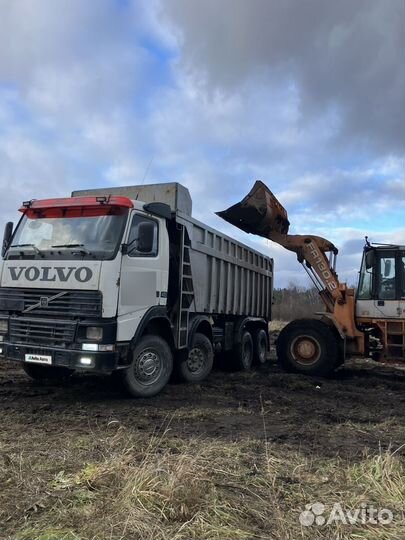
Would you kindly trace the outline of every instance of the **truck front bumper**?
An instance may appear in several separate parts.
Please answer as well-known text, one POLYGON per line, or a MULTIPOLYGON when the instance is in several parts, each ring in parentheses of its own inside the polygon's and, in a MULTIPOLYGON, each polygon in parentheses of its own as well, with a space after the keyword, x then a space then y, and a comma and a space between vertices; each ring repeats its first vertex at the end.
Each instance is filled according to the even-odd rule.
POLYGON ((110 373, 116 369, 118 365, 118 354, 116 351, 112 352, 98 352, 52 347, 43 347, 26 344, 22 345, 17 345, 1 341, 0 345, 1 355, 9 360, 25 363, 28 355, 35 355, 39 357, 51 357, 49 365, 57 367, 66 367, 75 370, 104 373, 110 373), (82 363, 83 357, 87 359, 85 364, 82 363))

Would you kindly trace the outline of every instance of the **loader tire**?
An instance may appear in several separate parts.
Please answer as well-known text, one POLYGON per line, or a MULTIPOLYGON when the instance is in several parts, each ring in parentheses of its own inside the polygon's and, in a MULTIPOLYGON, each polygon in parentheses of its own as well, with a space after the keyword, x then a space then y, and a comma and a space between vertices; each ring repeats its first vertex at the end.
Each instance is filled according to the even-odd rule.
POLYGON ((309 375, 328 376, 339 366, 340 350, 337 337, 333 329, 317 319, 300 319, 292 322, 285 327, 281 332, 277 342, 277 352, 278 358, 283 368, 287 371, 309 375))

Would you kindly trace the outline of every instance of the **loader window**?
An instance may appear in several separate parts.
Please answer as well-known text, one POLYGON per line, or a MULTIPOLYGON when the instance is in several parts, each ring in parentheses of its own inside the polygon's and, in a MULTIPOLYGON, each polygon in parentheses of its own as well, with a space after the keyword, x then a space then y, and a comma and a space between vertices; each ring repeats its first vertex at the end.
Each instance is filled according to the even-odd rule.
POLYGON ((367 269, 367 263, 365 258, 363 258, 363 262, 362 264, 359 283, 358 292, 358 299, 363 300, 370 300, 372 297, 372 269, 367 269))
POLYGON ((396 275, 395 268, 396 270, 395 257, 393 256, 382 256, 379 260, 379 281, 378 298, 382 300, 395 300, 396 296, 396 275))

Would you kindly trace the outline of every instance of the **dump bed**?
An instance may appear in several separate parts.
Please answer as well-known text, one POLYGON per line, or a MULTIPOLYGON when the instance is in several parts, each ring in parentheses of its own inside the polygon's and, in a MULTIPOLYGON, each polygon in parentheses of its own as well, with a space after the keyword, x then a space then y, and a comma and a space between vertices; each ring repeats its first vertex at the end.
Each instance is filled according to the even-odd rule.
POLYGON ((186 226, 191 243, 190 253, 195 303, 194 308, 196 312, 203 312, 211 314, 242 315, 271 319, 271 311, 273 287, 273 260, 264 255, 181 212, 177 212, 176 221, 186 226))

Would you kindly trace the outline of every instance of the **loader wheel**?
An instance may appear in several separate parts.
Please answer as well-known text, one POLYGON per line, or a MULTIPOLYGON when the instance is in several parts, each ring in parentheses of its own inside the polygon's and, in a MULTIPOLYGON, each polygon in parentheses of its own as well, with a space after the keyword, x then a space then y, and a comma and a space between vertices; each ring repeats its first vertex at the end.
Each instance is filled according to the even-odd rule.
POLYGON ((25 373, 31 378, 35 380, 61 380, 69 378, 75 371, 65 367, 56 367, 33 364, 24 363, 22 366, 25 373))
POLYGON ((200 333, 196 333, 193 340, 188 356, 184 359, 182 359, 178 365, 178 373, 179 377, 182 381, 196 383, 202 382, 210 373, 213 367, 214 353, 212 344, 209 338, 205 335, 200 333))
POLYGON ((242 335, 240 343, 237 344, 234 351, 235 353, 235 363, 236 369, 246 371, 250 371, 252 367, 254 350, 253 343, 252 335, 249 331, 245 331, 242 335))
POLYGON ((283 329, 277 341, 277 352, 278 358, 281 364, 286 371, 312 375, 326 376, 333 372, 339 364, 339 346, 337 338, 332 329, 324 323, 315 319, 302 319, 291 322, 283 329))
POLYGON ((254 363, 257 365, 261 365, 265 364, 267 360, 268 348, 268 335, 266 331, 262 328, 256 331, 253 338, 254 342, 254 363))
POLYGON ((131 352, 131 361, 128 367, 120 372, 125 387, 132 396, 141 398, 146 397, 151 397, 157 394, 165 387, 169 380, 173 367, 173 359, 171 349, 165 340, 159 336, 151 335, 146 335, 135 345, 131 352))

